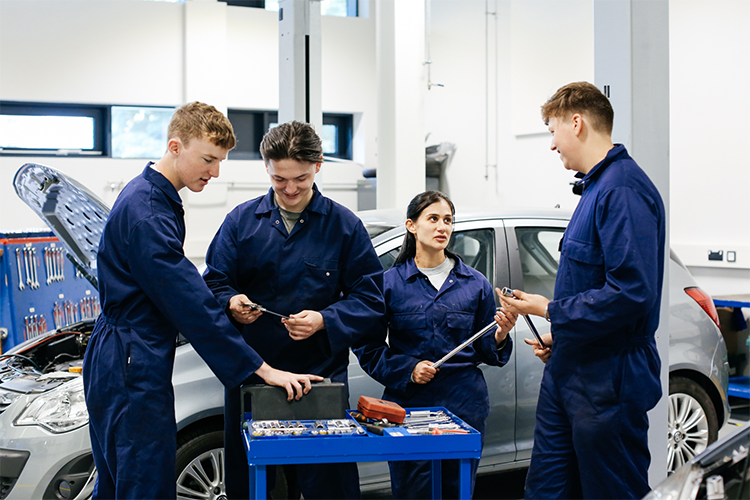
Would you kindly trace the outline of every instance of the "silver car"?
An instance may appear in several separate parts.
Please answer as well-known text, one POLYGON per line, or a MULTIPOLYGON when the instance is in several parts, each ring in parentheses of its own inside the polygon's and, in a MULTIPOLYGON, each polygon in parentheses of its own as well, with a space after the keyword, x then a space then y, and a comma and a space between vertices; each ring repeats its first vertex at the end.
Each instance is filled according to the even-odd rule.
MULTIPOLYGON (((96 472, 91 458, 88 425, 81 378, 68 372, 71 363, 80 363, 94 323, 83 322, 36 338, 15 347, 0 364, 0 499, 69 499, 90 497, 96 472), (37 367, 50 366, 43 375, 37 367), (53 351, 58 358, 48 359, 53 351)), ((726 351, 710 298, 699 289, 685 267, 674 254, 670 260, 670 344, 669 471, 674 470, 713 443, 730 414, 727 397, 728 367, 726 351)), ((487 277, 494 286, 507 286, 552 297, 559 255, 558 245, 570 215, 562 211, 487 209, 457 214, 451 249, 487 277)), ((173 378, 178 432, 177 471, 177 498, 224 498, 223 464, 223 388, 190 345, 181 338, 176 353, 173 378)), ((531 454, 536 403, 543 366, 521 342, 532 335, 521 321, 511 334, 516 345, 511 361, 503 368, 483 366, 490 393, 491 408, 479 473, 527 467, 531 454)), ((84 211, 103 205, 82 186, 49 167, 29 163, 20 169, 14 180, 16 191, 36 213, 52 221, 48 222, 85 273, 95 277, 95 244, 88 249, 74 248, 77 241, 88 241, 82 231, 99 231, 84 211), (55 216, 56 210, 69 210, 75 217, 55 216), (49 207, 61 199, 64 206, 49 207)), ((385 269, 391 267, 403 239, 403 215, 394 211, 373 211, 360 214, 385 269)), ((351 354, 349 376, 352 408, 360 395, 379 397, 383 388, 363 372, 351 354)), ((361 484, 364 490, 388 487, 388 469, 383 463, 361 463, 360 470, 361 484)), ((547 333, 549 325, 537 321, 539 333, 547 333)))

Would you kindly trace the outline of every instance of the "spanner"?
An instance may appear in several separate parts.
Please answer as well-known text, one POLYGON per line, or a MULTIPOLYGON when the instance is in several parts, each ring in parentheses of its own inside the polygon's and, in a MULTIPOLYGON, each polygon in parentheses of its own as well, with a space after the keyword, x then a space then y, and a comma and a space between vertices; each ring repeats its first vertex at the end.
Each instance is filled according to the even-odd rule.
POLYGON ((38 289, 40 285, 38 279, 38 269, 36 255, 36 248, 32 246, 31 251, 32 273, 33 277, 32 286, 34 289, 38 289))
POLYGON ((26 274, 26 284, 30 289, 31 287, 31 282, 32 284, 30 272, 29 252, 27 248, 26 247, 24 250, 23 248, 24 258, 24 262, 26 274))
POLYGON ((64 264, 65 260, 64 258, 63 249, 61 248, 59 249, 60 269, 60 280, 63 281, 65 280, 64 271, 64 264))
POLYGON ((16 248, 17 265, 18 269, 18 276, 19 290, 23 291, 25 287, 23 281, 22 273, 22 269, 20 257, 20 248, 16 248))

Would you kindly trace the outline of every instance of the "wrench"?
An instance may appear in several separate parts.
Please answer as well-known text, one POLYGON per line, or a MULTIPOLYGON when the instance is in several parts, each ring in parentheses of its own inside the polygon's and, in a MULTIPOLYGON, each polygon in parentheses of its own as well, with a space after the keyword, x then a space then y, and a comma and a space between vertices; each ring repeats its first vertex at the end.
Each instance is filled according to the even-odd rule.
POLYGON ((20 257, 20 248, 16 248, 16 255, 17 261, 19 290, 23 291, 25 287, 23 281, 22 273, 22 269, 20 257))
POLYGON ((49 248, 45 246, 44 251, 45 266, 46 276, 46 283, 49 287, 51 281, 50 276, 51 278, 51 272, 49 260, 49 248))
POLYGON ((29 258, 29 254, 28 249, 23 249, 24 259, 24 263, 26 275, 26 287, 27 285, 30 289, 31 287, 30 269, 29 258))
POLYGON ((32 284, 32 288, 38 289, 40 285, 38 279, 38 269, 36 255, 36 248, 32 246, 31 250, 32 272, 33 280, 32 284))
POLYGON ((63 281, 65 280, 64 271, 64 265, 65 261, 64 259, 63 248, 59 249, 60 269, 60 280, 63 281))

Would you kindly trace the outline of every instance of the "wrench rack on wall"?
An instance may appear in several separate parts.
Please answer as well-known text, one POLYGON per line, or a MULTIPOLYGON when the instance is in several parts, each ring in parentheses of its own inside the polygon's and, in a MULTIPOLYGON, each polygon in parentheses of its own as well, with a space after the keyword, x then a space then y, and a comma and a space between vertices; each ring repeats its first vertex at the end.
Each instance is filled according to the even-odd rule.
POLYGON ((0 284, 0 353, 24 341, 45 333, 48 329, 59 328, 84 319, 95 318, 99 313, 100 306, 97 290, 74 267, 67 257, 65 248, 54 234, 48 231, 30 231, 15 233, 0 233, 0 268, 3 278, 0 284))

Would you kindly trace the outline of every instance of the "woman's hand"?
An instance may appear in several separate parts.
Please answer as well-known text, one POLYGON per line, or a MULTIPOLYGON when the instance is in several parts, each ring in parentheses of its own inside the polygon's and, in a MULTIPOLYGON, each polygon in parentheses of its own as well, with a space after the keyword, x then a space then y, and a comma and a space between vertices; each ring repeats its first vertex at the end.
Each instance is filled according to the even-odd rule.
POLYGON ((432 380, 437 373, 438 369, 432 367, 433 362, 424 360, 418 363, 413 370, 412 379, 415 383, 420 384, 425 384, 432 380))
POLYGON ((242 324, 249 324, 254 322, 263 312, 251 308, 250 304, 252 303, 248 297, 244 294, 239 294, 232 297, 229 302, 229 310, 233 318, 238 322, 242 324))
POLYGON ((495 340, 497 345, 504 341, 508 334, 515 325, 518 315, 517 313, 511 313, 502 309, 496 312, 495 319, 498 326, 495 332, 495 340))

